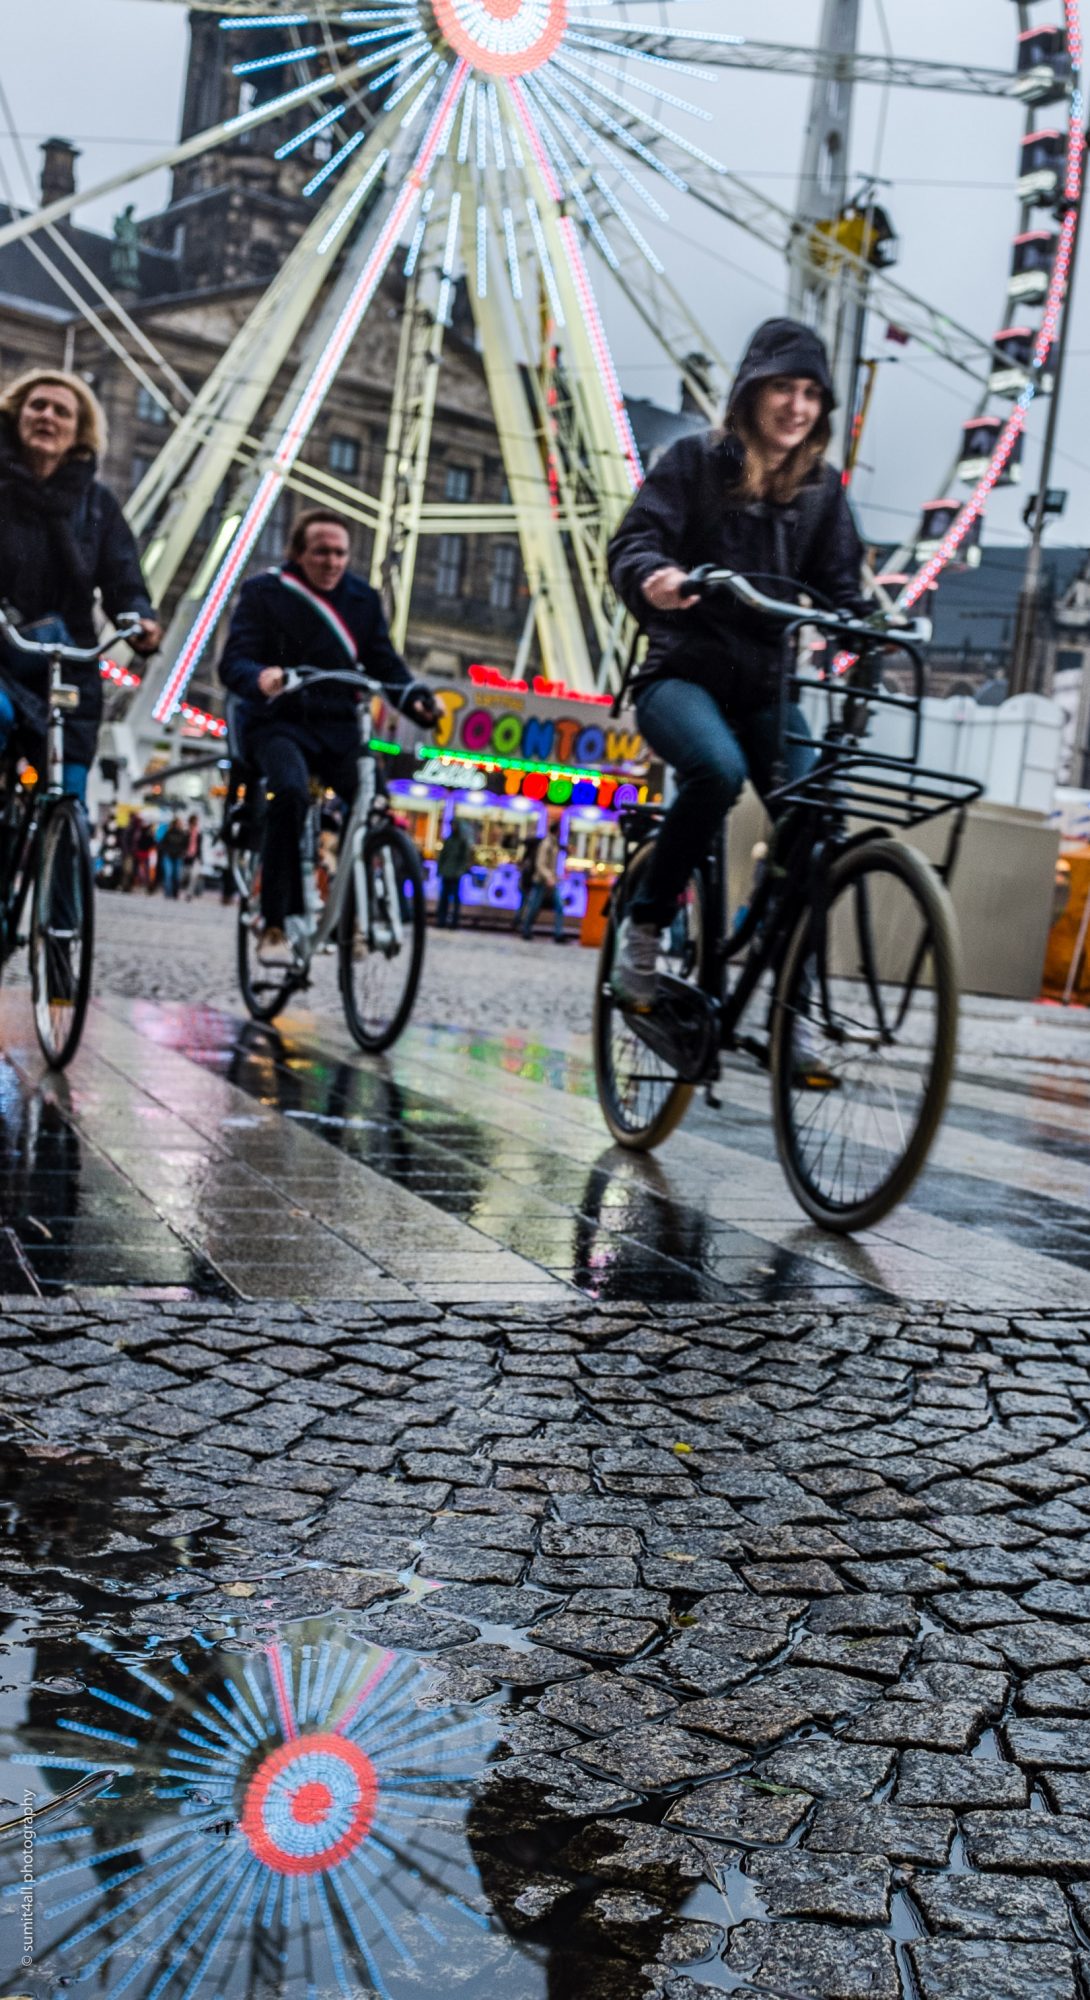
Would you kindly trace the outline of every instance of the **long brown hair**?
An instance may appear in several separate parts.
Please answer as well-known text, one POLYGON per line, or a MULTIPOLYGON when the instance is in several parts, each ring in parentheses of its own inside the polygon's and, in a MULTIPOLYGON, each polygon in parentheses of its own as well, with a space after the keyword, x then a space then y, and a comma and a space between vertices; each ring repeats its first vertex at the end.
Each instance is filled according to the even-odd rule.
POLYGON ((754 420, 754 402, 765 382, 758 381, 750 387, 727 412, 723 427, 724 437, 737 439, 744 451, 739 480, 740 491, 746 500, 768 499, 778 504, 790 504, 825 454, 831 440, 831 427, 828 409, 823 409, 806 438, 790 452, 782 464, 770 471, 767 466, 760 438, 754 420))

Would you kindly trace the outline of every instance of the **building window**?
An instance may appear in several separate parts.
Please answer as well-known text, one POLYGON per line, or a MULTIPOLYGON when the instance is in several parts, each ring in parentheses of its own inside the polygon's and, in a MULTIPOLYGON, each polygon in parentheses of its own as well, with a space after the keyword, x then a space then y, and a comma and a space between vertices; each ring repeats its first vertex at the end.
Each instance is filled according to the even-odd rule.
POLYGON ((140 385, 137 392, 136 409, 136 416, 139 421, 160 425, 166 424, 167 418, 167 411, 155 398, 145 386, 140 385))
POLYGON ((517 545, 500 543, 494 546, 493 553, 490 592, 490 603, 492 608, 503 611, 510 610, 514 604, 519 570, 519 551, 517 545))
POLYGON ((133 493, 143 480, 153 462, 151 458, 141 453, 134 453, 131 462, 129 492, 133 493))
POLYGON ((464 561, 464 540, 460 536, 445 534, 438 537, 438 547, 435 588, 437 597, 456 598, 461 595, 464 561))
POLYGON ((263 527, 254 550, 254 563, 268 565, 283 561, 292 512, 292 496, 286 491, 282 491, 263 527))
POLYGON ((464 466, 447 465, 445 476, 445 497, 448 501, 459 502, 467 502, 471 498, 473 479, 472 469, 464 466))
POLYGON ((354 477, 358 473, 360 457, 359 443, 356 439, 343 435, 332 435, 329 441, 328 452, 328 464, 330 471, 346 476, 354 477))

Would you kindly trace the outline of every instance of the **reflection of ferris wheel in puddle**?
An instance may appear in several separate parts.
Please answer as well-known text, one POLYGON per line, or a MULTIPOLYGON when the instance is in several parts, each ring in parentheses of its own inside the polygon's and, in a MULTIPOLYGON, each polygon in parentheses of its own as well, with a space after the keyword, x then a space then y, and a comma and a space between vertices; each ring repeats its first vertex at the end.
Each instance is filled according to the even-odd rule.
POLYGON ((447 1944, 453 1957, 479 1951, 490 1922, 460 1826, 496 1735, 489 1715, 417 1705, 427 1675, 415 1660, 354 1641, 329 1621, 303 1625, 255 1655, 193 1637, 210 1658, 213 1674, 179 1654, 171 1664, 117 1651, 93 1639, 84 1707, 57 1718, 64 1746, 21 1752, 16 1762, 70 1774, 112 1764, 119 1782, 86 1811, 83 1823, 38 1835, 39 1958, 80 1978, 107 1978, 110 1992, 171 1994, 215 1989, 251 1938, 271 1937, 289 1973, 328 1965, 329 1992, 391 1994, 401 1973, 417 1991, 421 1965, 447 1944))
POLYGON ((161 726, 175 711, 286 484, 310 500, 336 501, 374 532, 373 579, 389 586, 395 640, 404 640, 420 536, 517 529, 545 673, 586 686, 615 659, 620 624, 606 575, 605 540, 642 471, 586 259, 592 251, 683 373, 696 403, 714 420, 720 400, 696 353, 720 359, 695 307, 670 280, 665 224, 685 195, 782 251, 793 264, 815 252, 808 279, 864 287, 887 319, 986 389, 1003 360, 1014 357, 1018 397, 1009 417, 977 422, 971 443, 988 442, 967 505, 935 516, 936 535, 908 589, 918 596, 971 535, 990 491, 1016 459, 1028 405, 1042 388, 1061 313, 1073 238, 1072 213, 1016 242, 1010 298, 1039 299, 1040 324, 1005 326, 1006 352, 908 293, 838 238, 800 231, 797 218, 730 172, 708 85, 723 87, 726 66, 827 75, 829 105, 855 77, 1067 105, 1058 191, 1071 201, 1082 186, 1079 0, 1062 0, 1064 26, 1027 35, 1033 0, 1018 6, 1029 70, 1017 79, 983 68, 849 56, 823 72, 823 52, 758 44, 706 27, 677 0, 378 0, 362 5, 221 0, 229 66, 247 98, 226 125, 187 141, 188 158, 270 118, 294 120, 275 157, 315 206, 314 222, 141 483, 128 511, 147 535, 153 591, 169 590, 234 457, 245 466, 220 530, 182 598, 168 638, 165 667, 134 705, 161 726), (371 495, 304 461, 308 436, 386 272, 403 261, 409 287, 380 492, 371 495), (464 274, 504 458, 509 498, 477 522, 425 494, 438 371, 456 281, 464 274), (253 419, 303 329, 303 348, 291 390, 255 449, 253 419), (1044 278, 1043 290, 1018 289, 1019 260, 1044 278))

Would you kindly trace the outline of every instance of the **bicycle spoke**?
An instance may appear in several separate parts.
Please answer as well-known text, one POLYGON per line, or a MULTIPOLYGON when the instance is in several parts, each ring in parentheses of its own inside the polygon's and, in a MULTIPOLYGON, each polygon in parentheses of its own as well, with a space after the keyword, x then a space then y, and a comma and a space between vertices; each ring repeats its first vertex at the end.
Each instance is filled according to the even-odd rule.
POLYGON ((819 949, 804 937, 791 962, 790 991, 776 997, 778 1132, 800 1197, 819 1221, 885 1211, 887 1190, 917 1171, 945 1094, 952 1054, 950 991, 939 993, 938 921, 943 908, 921 862, 884 848, 835 865, 824 930, 828 963, 819 963, 819 949), (924 989, 919 981, 930 962, 932 985, 924 989))

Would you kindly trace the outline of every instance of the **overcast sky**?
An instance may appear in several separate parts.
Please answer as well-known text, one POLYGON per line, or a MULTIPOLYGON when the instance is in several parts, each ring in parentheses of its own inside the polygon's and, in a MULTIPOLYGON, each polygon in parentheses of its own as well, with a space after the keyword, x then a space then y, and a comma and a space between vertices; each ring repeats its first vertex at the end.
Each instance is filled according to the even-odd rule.
MULTIPOLYGON (((1012 189, 1024 115, 1016 103, 863 87, 856 90, 852 167, 889 177, 886 197, 903 244, 898 281, 988 338, 1005 320, 1005 276, 1018 213, 1012 189)), ((51 132, 70 137, 81 147, 80 179, 87 186, 168 146, 176 136, 187 39, 185 7, 174 0, 41 0, 24 8, 6 0, 2 78, 15 124, 37 169, 36 147, 51 132)), ((882 368, 855 495, 869 536, 894 538, 909 529, 922 501, 936 496, 976 391, 973 384, 920 349, 887 347, 879 318, 872 319, 871 351, 898 357, 882 368)), ((690 289, 723 354, 736 354, 755 323, 783 307, 785 282, 781 263, 764 245, 667 190, 669 272, 680 289, 690 289)), ((715 91, 715 139, 705 141, 737 172, 788 205, 794 199, 810 85, 803 79, 725 71, 715 91)), ((985 0, 863 0, 862 48, 883 48, 883 18, 896 53, 1010 67, 1017 26, 1016 8, 985 0)), ((1055 538, 1090 543, 1090 441, 1087 436, 1090 275, 1084 270, 1076 297, 1063 425, 1052 483, 1070 488, 1068 516, 1055 538)), ((675 0, 661 12, 678 25, 702 26, 791 43, 813 43, 822 13, 818 0, 675 0)), ((622 380, 627 391, 676 405, 676 373, 653 339, 605 281, 602 300, 622 380)), ((1036 452, 1030 443, 1023 486, 994 498, 985 535, 1015 550, 1024 542, 1020 511, 1034 483, 1036 452)), ((146 179, 131 192, 141 213, 161 206, 168 185, 163 175, 146 179)), ((25 185, 9 138, 0 141, 0 159, 15 199, 25 199, 25 185)), ((80 218, 107 227, 121 195, 80 218)), ((1044 404, 1030 420, 1031 441, 1043 432, 1044 404)), ((633 7, 630 17, 651 24, 658 9, 633 7)))

